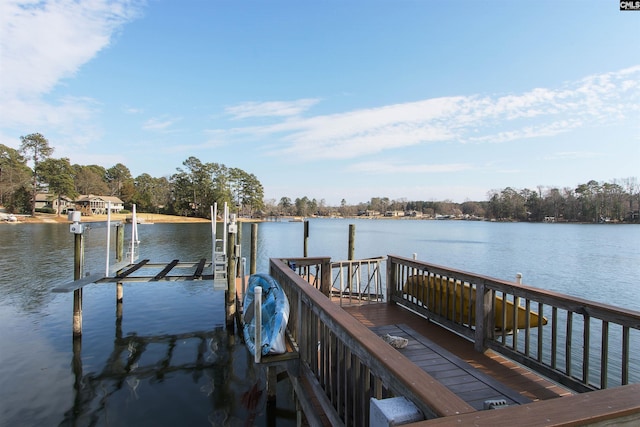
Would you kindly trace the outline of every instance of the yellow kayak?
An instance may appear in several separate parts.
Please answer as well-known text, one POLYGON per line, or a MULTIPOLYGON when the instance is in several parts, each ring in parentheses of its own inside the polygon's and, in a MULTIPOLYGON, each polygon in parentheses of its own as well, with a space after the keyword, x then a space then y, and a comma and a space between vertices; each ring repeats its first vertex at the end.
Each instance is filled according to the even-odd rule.
MULTIPOLYGON (((432 311, 450 320, 465 324, 475 325, 475 308, 476 290, 468 285, 456 280, 429 275, 409 276, 403 288, 404 293, 413 298, 415 303, 421 303, 426 306, 432 311)), ((503 318, 503 306, 505 302, 502 297, 495 296, 495 330, 503 330, 512 331, 514 324, 514 302, 506 300, 506 323, 503 318)), ((526 326, 526 319, 527 313, 525 307, 517 305, 517 328, 523 330, 526 326)), ((538 313, 529 310, 529 327, 535 327, 539 325, 540 317, 538 313)), ((547 324, 547 319, 542 316, 542 325, 547 324)))

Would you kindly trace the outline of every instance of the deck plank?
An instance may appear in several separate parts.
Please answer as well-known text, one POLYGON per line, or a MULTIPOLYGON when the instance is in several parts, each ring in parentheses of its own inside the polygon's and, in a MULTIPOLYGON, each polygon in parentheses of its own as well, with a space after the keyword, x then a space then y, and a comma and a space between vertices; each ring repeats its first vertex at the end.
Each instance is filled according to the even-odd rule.
POLYGON ((483 410, 485 401, 491 399, 504 399, 508 405, 528 403, 532 400, 527 398, 512 390, 478 370, 452 353, 439 346, 432 341, 422 336, 405 324, 399 324, 370 328, 378 335, 388 334, 408 339, 408 346, 398 350, 421 369, 437 379, 464 377, 465 381, 456 381, 456 384, 445 385, 460 398, 478 410, 483 410), (429 355, 427 359, 422 358, 422 353, 429 355))
MULTIPOLYGON (((406 324, 421 335, 427 338, 448 351, 454 354, 475 368, 522 395, 534 401, 551 399, 572 394, 572 392, 517 364, 490 350, 484 353, 475 352, 472 342, 395 304, 378 303, 351 306, 343 305, 344 309, 366 326, 370 328, 398 324, 406 324)), ((444 384, 457 377, 441 372, 433 376, 444 384)))

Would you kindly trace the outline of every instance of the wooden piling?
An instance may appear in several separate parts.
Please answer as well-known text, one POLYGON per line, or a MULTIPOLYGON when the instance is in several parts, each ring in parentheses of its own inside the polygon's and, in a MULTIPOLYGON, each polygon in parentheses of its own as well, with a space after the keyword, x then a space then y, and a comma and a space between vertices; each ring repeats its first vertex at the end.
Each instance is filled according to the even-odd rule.
POLYGON ((258 227, 258 223, 252 223, 251 228, 251 246, 250 251, 251 249, 250 258, 250 274, 255 274, 257 271, 257 249, 258 227))
POLYGON ((124 258, 124 224, 121 223, 116 226, 116 262, 122 262, 124 258))
MULTIPOLYGON (((120 223, 116 225, 116 260, 118 263, 123 261, 124 257, 124 224, 120 223)), ((116 316, 121 319, 122 313, 123 291, 123 282, 116 282, 116 316)))
POLYGON ((228 261, 227 272, 227 280, 226 303, 226 326, 228 330, 233 330, 236 310, 236 274, 235 233, 231 231, 228 233, 227 246, 227 257, 228 261))
POLYGON ((122 304, 123 300, 123 283, 121 282, 117 282, 116 285, 116 303, 118 304, 122 304))
POLYGON ((309 230, 309 221, 305 219, 304 224, 304 242, 303 255, 305 258, 308 257, 308 250, 309 230))
MULTIPOLYGON (((350 261, 355 259, 355 224, 350 224, 349 227, 348 255, 348 260, 350 261)), ((348 271, 347 286, 350 292, 352 292, 353 272, 353 267, 351 263, 348 263, 348 271)))
POLYGON ((354 259, 355 251, 355 224, 350 224, 349 227, 349 232, 348 253, 348 260, 352 260, 354 259))
MULTIPOLYGON (((74 235, 74 280, 79 280, 82 276, 84 264, 84 248, 83 233, 78 233, 74 235)), ((74 290, 73 315, 73 339, 81 337, 82 333, 82 288, 74 290)))

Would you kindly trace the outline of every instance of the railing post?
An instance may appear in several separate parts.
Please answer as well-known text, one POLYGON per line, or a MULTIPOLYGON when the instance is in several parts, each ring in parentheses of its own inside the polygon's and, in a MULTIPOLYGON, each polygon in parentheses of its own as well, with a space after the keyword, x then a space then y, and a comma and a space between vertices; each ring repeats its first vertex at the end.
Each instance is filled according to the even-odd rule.
POLYGON ((396 268, 396 264, 393 262, 391 257, 387 257, 386 280, 386 297, 387 303, 392 303, 392 297, 394 290, 395 286, 396 268))
POLYGON ((320 291, 325 295, 329 297, 330 295, 332 283, 331 268, 331 262, 330 258, 324 258, 321 262, 321 276, 320 291))
POLYGON ((493 327, 491 320, 493 316, 492 311, 492 291, 486 287, 484 282, 476 285, 475 318, 475 326, 474 349, 479 352, 483 353, 487 347, 487 341, 490 337, 490 332, 493 327))

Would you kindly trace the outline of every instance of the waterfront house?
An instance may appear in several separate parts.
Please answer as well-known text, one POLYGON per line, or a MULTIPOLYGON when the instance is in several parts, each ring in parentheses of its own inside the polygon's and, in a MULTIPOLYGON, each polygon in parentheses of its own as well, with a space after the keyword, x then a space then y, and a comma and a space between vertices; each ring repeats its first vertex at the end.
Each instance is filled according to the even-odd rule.
POLYGON ((73 200, 68 197, 64 195, 59 196, 55 194, 51 193, 37 193, 35 201, 35 209, 51 209, 56 212, 65 213, 69 209, 74 208, 75 204, 73 200))
POLYGON ((124 208, 124 202, 117 197, 113 196, 83 195, 81 195, 75 202, 77 209, 81 211, 85 215, 95 215, 106 214, 108 203, 111 202, 111 213, 120 213, 124 208))

